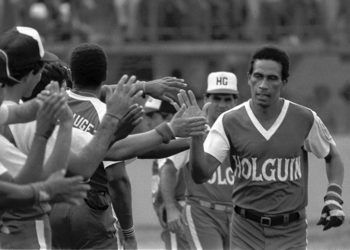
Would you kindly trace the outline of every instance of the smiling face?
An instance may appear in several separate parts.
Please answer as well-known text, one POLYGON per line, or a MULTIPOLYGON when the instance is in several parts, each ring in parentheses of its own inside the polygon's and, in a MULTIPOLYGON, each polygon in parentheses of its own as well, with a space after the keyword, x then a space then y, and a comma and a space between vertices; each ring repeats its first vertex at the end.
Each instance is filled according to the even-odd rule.
POLYGON ((278 102, 281 94, 281 91, 285 83, 282 79, 281 72, 283 67, 278 62, 271 60, 259 59, 254 62, 252 72, 248 76, 248 83, 250 87, 251 93, 252 103, 263 108, 267 108, 278 102))

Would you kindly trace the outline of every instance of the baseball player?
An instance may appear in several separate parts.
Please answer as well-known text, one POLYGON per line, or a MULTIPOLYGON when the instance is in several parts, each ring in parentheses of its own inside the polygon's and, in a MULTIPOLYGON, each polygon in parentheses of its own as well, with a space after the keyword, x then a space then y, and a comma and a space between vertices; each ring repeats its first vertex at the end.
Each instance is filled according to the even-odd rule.
MULTIPOLYGON (((131 206, 130 185, 123 163, 108 162, 104 161, 92 175, 89 181, 92 187, 84 203, 73 207, 66 204, 55 205, 50 215, 50 220, 53 233, 53 246, 61 248, 118 248, 118 239, 116 234, 115 221, 113 213, 112 202, 118 217, 124 238, 124 248, 137 248, 133 224, 131 206), (88 232, 84 231, 87 227, 92 227, 88 232)), ((70 61, 73 84, 73 88, 67 92, 69 97, 68 103, 73 112, 73 126, 91 134, 100 126, 100 122, 106 111, 106 105, 99 100, 101 86, 106 77, 107 69, 107 58, 102 48, 95 44, 81 44, 74 49, 70 61)), ((128 148, 138 148, 143 150, 159 144, 170 141, 173 137, 171 128, 176 132, 186 128, 185 124, 175 125, 179 121, 184 121, 179 115, 172 120, 170 125, 163 123, 150 132, 131 136, 131 142, 128 138, 115 142, 117 149, 113 152, 119 157, 123 150, 126 157, 131 158, 128 148), (138 138, 139 142, 133 139, 138 138)), ((127 81, 126 86, 134 82, 137 78, 123 76, 121 81, 127 81)), ((130 113, 142 114, 142 109, 137 105, 130 113)), ((125 129, 129 134, 140 119, 125 129)), ((199 123, 195 122, 196 128, 199 123)), ((125 134, 122 129, 121 134, 125 134)), ((201 119, 203 124, 205 120, 201 119)), ((124 86, 124 82, 120 83, 124 86)))
MULTIPOLYGON (((161 226, 162 227, 161 238, 165 245, 165 249, 188 249, 189 247, 185 236, 184 231, 171 232, 169 227, 167 224, 167 214, 165 207, 164 200, 159 188, 160 186, 160 174, 162 171, 161 167, 166 159, 154 159, 152 166, 152 199, 153 207, 155 211, 161 226)), ((165 121, 169 121, 173 115, 176 111, 174 107, 167 102, 156 99, 149 97, 144 106, 146 120, 149 130, 157 126, 161 123, 165 121)), ((181 210, 185 203, 185 184, 182 178, 178 178, 178 180, 176 184, 174 197, 176 206, 181 210)))
MULTIPOLYGON (((27 157, 13 158, 20 154, 19 145, 16 144, 16 135, 11 132, 14 125, 3 127, 2 134, 8 139, 2 138, 2 141, 8 145, 9 141, 18 147, 9 146, 5 149, 10 149, 13 154, 3 155, 1 161, 5 166, 9 168, 20 166, 20 172, 15 177, 16 183, 27 183, 40 180, 45 179, 51 174, 67 167, 68 149, 71 143, 72 123, 72 115, 66 104, 64 95, 61 93, 50 97, 51 105, 45 105, 38 111, 38 117, 43 117, 37 121, 38 126, 35 130, 32 147, 29 149, 27 162, 22 161, 27 157), (46 144, 54 129, 58 117, 59 121, 59 127, 58 131, 59 137, 54 146, 55 151, 43 165, 43 161, 36 161, 37 164, 30 164, 31 168, 28 167, 28 163, 40 159, 34 157, 43 157, 46 144), (52 113, 52 106, 61 109, 59 113, 52 113)), ((41 77, 41 72, 44 62, 59 59, 54 55, 44 51, 38 32, 34 29, 27 27, 15 27, 2 35, 0 39, 0 47, 6 54, 8 58, 9 70, 12 79, 17 80, 17 84, 5 85, 5 100, 3 104, 7 106, 13 105, 17 105, 21 97, 29 95, 41 77)), ((2 220, 6 226, 10 229, 8 233, 0 234, 0 240, 3 248, 33 248, 50 247, 51 243, 49 225, 47 213, 50 208, 48 204, 40 205, 36 204, 28 208, 23 208, 18 207, 14 209, 8 210, 3 214, 2 220)))
MULTIPOLYGON (((30 207, 36 204, 47 201, 53 202, 57 201, 61 202, 65 200, 76 203, 78 198, 82 198, 86 196, 85 192, 89 187, 81 182, 83 178, 78 176, 70 178, 64 178, 64 171, 55 172, 51 177, 44 181, 19 185, 14 183, 19 176, 18 175, 12 176, 5 165, 0 161, 0 184, 1 188, 0 209, 7 209, 15 208, 19 206, 24 207, 30 207)), ((28 105, 21 105, 5 106, 0 115, 2 122, 8 124, 14 122, 26 122, 29 116, 24 113, 28 112, 34 116, 31 120, 35 119, 35 114, 39 107, 34 100, 28 105)), ((21 84, 11 76, 8 66, 8 59, 6 53, 0 49, 0 105, 2 104, 3 98, 3 92, 5 85, 21 84)), ((11 155, 11 151, 22 155, 24 161, 26 157, 22 154, 14 147, 8 147, 7 140, 0 135, 0 148, 9 150, 6 154, 7 158, 15 158, 19 155, 11 155)), ((43 155, 42 152, 38 152, 32 151, 31 154, 36 158, 27 161, 27 166, 32 164, 40 167, 43 155)), ((43 105, 50 106, 50 102, 43 102, 43 105)), ((39 141, 33 143, 33 149, 38 148, 35 144, 39 141)), ((0 229, 4 232, 4 226, 0 229)), ((32 170, 33 166, 27 167, 32 170)), ((45 116, 38 116, 39 119, 45 116)), ((39 176, 41 172, 35 174, 39 176)), ((21 171, 25 171, 24 167, 21 171)), ((5 153, 2 150, 1 154, 5 153)))
MULTIPOLYGON (((230 235, 230 220, 233 211, 232 198, 232 192, 234 180, 233 172, 230 166, 228 156, 205 183, 199 185, 194 182, 191 176, 189 161, 189 150, 170 157, 169 157, 162 167, 163 171, 163 175, 161 175, 161 188, 167 210, 168 220, 172 230, 176 231, 184 227, 188 241, 191 245, 191 249, 229 249, 230 235), (176 172, 182 168, 184 172, 182 177, 179 172, 179 178, 184 178, 186 185, 186 205, 183 214, 183 224, 180 220, 180 212, 174 204, 174 192, 173 184, 176 179, 176 172)), ((238 100, 237 79, 233 73, 229 72, 213 72, 208 75, 207 88, 205 99, 206 113, 209 125, 211 127, 220 114, 236 106, 238 100)))
MULTIPOLYGON (((236 107, 224 113, 216 120, 204 142, 204 136, 192 136, 191 157, 192 176, 198 184, 207 179, 211 173, 224 161, 229 152, 231 164, 235 174, 235 179, 232 198, 235 206, 232 220, 231 241, 231 249, 306 249, 307 243, 306 233, 307 225, 305 213, 305 208, 307 204, 308 168, 308 152, 312 152, 316 156, 325 160, 327 177, 329 182, 319 223, 325 231, 331 228, 340 226, 344 220, 344 213, 342 209, 342 187, 344 175, 344 167, 334 141, 324 124, 314 111, 280 97, 283 88, 287 82, 289 74, 289 59, 287 53, 277 47, 265 46, 257 50, 252 57, 248 74, 248 82, 251 92, 251 99, 236 107)), ((196 103, 190 92, 190 100, 185 92, 181 92, 182 100, 195 110, 196 103)))
MULTIPOLYGON (((120 248, 117 236, 116 221, 113 209, 111 205, 112 201, 124 233, 124 240, 128 247, 133 249, 137 248, 135 234, 133 228, 133 221, 131 207, 131 187, 130 182, 125 170, 125 166, 124 162, 111 162, 103 161, 89 180, 91 188, 84 203, 77 206, 72 206, 68 204, 56 204, 53 208, 50 217, 53 235, 53 246, 56 248, 71 248, 75 249, 88 248, 120 248), (61 223, 66 220, 69 223, 61 223), (87 231, 83 228, 90 228, 87 231)), ((70 63, 73 82, 73 88, 67 91, 68 97, 68 103, 73 113, 73 126, 81 130, 94 134, 106 112, 106 104, 99 100, 99 91, 103 81, 106 79, 107 65, 107 58, 102 48, 94 44, 83 44, 78 46, 72 51, 70 63)))

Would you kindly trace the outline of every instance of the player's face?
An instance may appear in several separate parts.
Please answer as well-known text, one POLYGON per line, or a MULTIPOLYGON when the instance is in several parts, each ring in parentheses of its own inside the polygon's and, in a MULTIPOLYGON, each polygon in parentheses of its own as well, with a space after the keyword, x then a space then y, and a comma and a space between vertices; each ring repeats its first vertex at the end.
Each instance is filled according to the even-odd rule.
POLYGON ((266 108, 274 104, 279 100, 281 92, 282 87, 284 86, 284 82, 281 77, 282 66, 275 61, 271 60, 256 60, 254 64, 253 70, 251 75, 248 75, 248 83, 250 87, 251 91, 251 95, 253 104, 266 108))
POLYGON ((206 101, 212 103, 210 104, 212 105, 208 106, 207 113, 209 119, 213 121, 217 119, 219 115, 237 105, 238 96, 237 95, 227 94, 211 94, 207 97, 206 101))

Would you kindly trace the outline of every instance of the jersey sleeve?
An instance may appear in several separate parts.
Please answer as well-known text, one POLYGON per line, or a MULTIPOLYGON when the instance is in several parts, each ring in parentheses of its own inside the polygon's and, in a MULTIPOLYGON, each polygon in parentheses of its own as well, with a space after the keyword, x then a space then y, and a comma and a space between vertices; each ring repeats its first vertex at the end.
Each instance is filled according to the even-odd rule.
POLYGON ((304 147, 306 151, 311 152, 318 158, 322 158, 326 157, 329 153, 330 149, 330 144, 335 145, 335 142, 328 130, 327 128, 322 121, 317 115, 315 112, 313 112, 314 120, 313 124, 309 133, 305 141, 304 142, 304 147))
POLYGON ((181 152, 177 154, 171 156, 166 159, 170 160, 173 163, 175 168, 178 170, 185 166, 185 165, 189 160, 189 150, 187 150, 182 152, 181 152))
POLYGON ((224 114, 221 114, 213 125, 209 132, 209 133, 204 143, 204 151, 209 154, 216 158, 220 163, 223 163, 229 151, 230 147, 228 139, 224 130, 223 121, 224 114))

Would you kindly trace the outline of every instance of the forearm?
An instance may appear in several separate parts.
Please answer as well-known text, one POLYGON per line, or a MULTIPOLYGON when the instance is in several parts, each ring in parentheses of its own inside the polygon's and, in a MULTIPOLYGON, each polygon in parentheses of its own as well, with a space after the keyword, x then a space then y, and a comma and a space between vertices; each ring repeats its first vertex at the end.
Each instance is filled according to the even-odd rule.
POLYGON ((176 177, 177 170, 171 161, 167 160, 165 164, 161 167, 160 172, 160 189, 165 206, 167 210, 171 209, 176 207, 175 192, 176 185, 177 181, 177 175, 176 177))
POLYGON ((138 155, 138 158, 145 159, 159 159, 168 157, 189 149, 190 145, 190 138, 182 138, 171 141, 167 144, 163 143, 159 145, 155 146, 156 147, 140 155, 138 155))
POLYGON ((14 179, 16 183, 29 183, 41 180, 42 176, 45 151, 46 151, 47 138, 44 137, 36 134, 34 137, 31 148, 26 161, 22 169, 21 170, 14 179))
POLYGON ((109 188, 111 196, 114 209, 119 222, 122 229, 128 229, 132 227, 133 226, 132 203, 131 187, 129 179, 125 179, 123 180, 118 180, 110 182, 109 183, 109 188))
POLYGON ((14 208, 20 206, 30 206, 34 204, 35 200, 35 196, 32 188, 28 185, 22 185, 22 186, 14 184, 1 181, 0 182, 0 207, 1 209, 5 209, 14 208))
POLYGON ((204 136, 194 136, 196 137, 192 137, 190 155, 191 168, 191 172, 193 180, 197 183, 202 183, 209 179, 210 178, 210 174, 206 170, 205 168, 206 164, 206 154, 204 151, 203 142, 204 144, 204 136))
POLYGON ((109 189, 111 196, 114 209, 117 217, 122 229, 128 229, 133 226, 132 205, 132 196, 130 180, 128 176, 126 171, 124 162, 120 162, 106 168, 106 172, 107 176, 109 189))
POLYGON ((105 116, 102 121, 97 131, 90 142, 79 152, 71 152, 69 158, 68 164, 68 168, 71 173, 81 175, 86 178, 90 178, 97 168, 100 162, 104 159, 106 154, 113 139, 114 133, 116 128, 118 124, 118 120, 108 116, 105 116))
POLYGON ((9 113, 8 118, 6 123, 8 124, 21 123, 26 123, 32 121, 36 119, 36 114, 39 107, 39 105, 35 99, 34 99, 19 105, 12 105, 8 106, 9 110, 9 113))
POLYGON ((340 186, 344 185, 343 184, 344 174, 344 167, 340 157, 339 154, 333 154, 329 160, 326 160, 326 171, 329 184, 330 183, 334 183, 339 185, 340 186))
POLYGON ((44 166, 42 178, 45 179, 53 173, 63 169, 67 169, 68 162, 68 158, 70 150, 72 138, 72 125, 73 121, 67 121, 60 124, 57 136, 52 154, 50 156, 44 166))
POLYGON ((162 143, 162 137, 154 130, 152 130, 147 132, 139 134, 131 135, 124 139, 116 142, 113 145, 108 152, 105 160, 109 160, 118 161, 130 159, 138 156, 143 154, 147 150, 151 150, 162 143))

